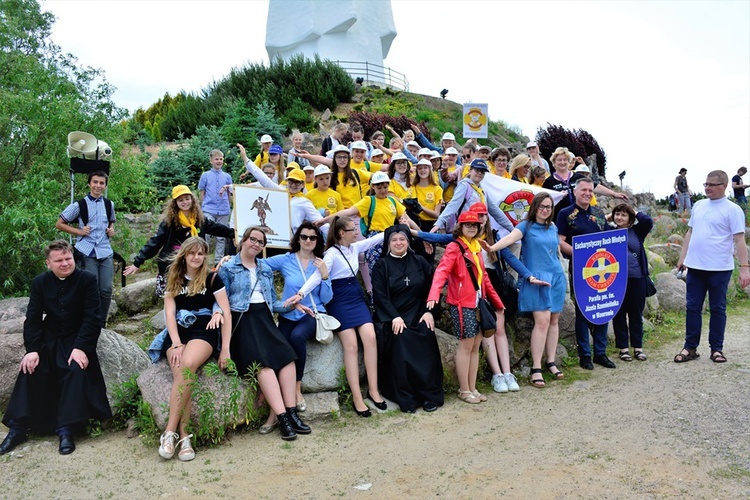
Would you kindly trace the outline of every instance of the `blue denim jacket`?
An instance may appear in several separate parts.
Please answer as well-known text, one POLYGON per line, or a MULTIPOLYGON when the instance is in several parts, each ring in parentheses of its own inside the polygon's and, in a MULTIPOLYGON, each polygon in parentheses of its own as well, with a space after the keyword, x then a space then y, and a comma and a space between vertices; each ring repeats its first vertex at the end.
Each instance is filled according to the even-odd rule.
MULTIPOLYGON (((197 311, 183 310, 178 310, 176 313, 176 320, 179 325, 185 328, 189 328, 196 320, 198 316, 211 316, 213 311, 207 308, 203 308, 197 311)), ((153 363, 157 363, 161 357, 164 344, 168 336, 168 329, 164 328, 154 339, 148 349, 148 354, 152 362, 153 363)))
MULTIPOLYGON (((249 309, 250 301, 250 271, 242 265, 239 253, 223 264, 218 273, 226 287, 231 311, 238 312, 244 312, 249 309)), ((262 259, 257 259, 257 272, 260 280, 258 284, 265 300, 272 313, 284 313, 290 311, 293 307, 283 307, 283 301, 278 299, 273 282, 273 272, 262 259)))

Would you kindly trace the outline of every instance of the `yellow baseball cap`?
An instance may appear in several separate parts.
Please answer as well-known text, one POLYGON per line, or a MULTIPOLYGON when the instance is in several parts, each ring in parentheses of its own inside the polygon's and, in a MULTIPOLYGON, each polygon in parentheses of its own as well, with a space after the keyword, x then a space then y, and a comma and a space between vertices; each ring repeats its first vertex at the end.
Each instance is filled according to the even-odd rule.
POLYGON ((172 188, 172 198, 175 199, 185 194, 192 194, 191 190, 186 186, 184 185, 178 185, 172 188))

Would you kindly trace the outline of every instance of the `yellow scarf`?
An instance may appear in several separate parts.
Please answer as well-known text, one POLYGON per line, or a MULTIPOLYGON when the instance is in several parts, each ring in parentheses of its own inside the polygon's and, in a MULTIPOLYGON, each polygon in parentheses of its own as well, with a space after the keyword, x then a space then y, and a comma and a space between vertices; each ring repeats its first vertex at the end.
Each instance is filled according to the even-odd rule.
POLYGON ((482 188, 472 183, 470 185, 479 196, 482 203, 486 205, 485 195, 484 194, 482 188))
POLYGON ((479 258, 481 257, 481 248, 478 239, 476 238, 469 241, 463 236, 458 237, 466 246, 472 254, 477 271, 477 283, 480 290, 482 286, 483 274, 482 268, 480 264, 479 258))
POLYGON ((190 214, 192 215, 188 218, 182 211, 179 211, 178 219, 180 223, 185 227, 190 228, 191 236, 195 237, 199 235, 199 230, 195 226, 196 219, 194 215, 190 214))

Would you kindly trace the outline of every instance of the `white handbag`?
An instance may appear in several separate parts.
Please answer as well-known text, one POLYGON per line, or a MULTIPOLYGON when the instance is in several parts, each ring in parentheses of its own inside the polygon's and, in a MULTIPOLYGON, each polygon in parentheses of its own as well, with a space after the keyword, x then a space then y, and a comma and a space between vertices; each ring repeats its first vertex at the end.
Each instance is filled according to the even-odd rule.
MULTIPOLYGON (((330 344, 334 338, 333 331, 340 328, 341 324, 335 317, 326 314, 318 312, 312 297, 310 297, 312 308, 315 314, 316 326, 316 340, 323 344, 330 344)), ((307 280, 305 273, 298 256, 296 256, 301 273, 303 277, 303 281, 307 280)))

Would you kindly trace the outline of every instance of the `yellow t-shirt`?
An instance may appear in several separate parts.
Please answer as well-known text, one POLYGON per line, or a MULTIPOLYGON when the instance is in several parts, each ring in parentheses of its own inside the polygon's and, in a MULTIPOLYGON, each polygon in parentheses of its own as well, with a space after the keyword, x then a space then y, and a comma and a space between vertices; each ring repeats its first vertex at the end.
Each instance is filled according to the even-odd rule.
MULTIPOLYGON (((427 186, 415 186, 413 189, 415 190, 416 196, 421 206, 434 211, 441 202, 442 201, 443 189, 438 185, 429 185, 427 186)), ((423 211, 419 215, 420 220, 434 221, 436 218, 428 216, 423 211)))
POLYGON ((343 201, 340 194, 329 188, 327 190, 323 191, 315 189, 307 193, 306 197, 310 200, 316 209, 325 209, 330 211, 330 213, 335 213, 344 209, 343 201))
POLYGON ((313 182, 307 183, 306 181, 305 186, 306 193, 309 193, 315 190, 314 181, 313 182))
POLYGON ((338 185, 336 190, 341 196, 344 208, 348 208, 352 206, 362 199, 362 198, 369 189, 369 182, 371 175, 370 173, 363 170, 359 170, 354 173, 355 177, 359 176, 360 183, 353 185, 349 181, 344 185, 344 174, 341 172, 338 173, 338 185))
POLYGON ((373 173, 382 170, 383 164, 379 163, 371 162, 367 160, 360 163, 355 163, 353 159, 350 162, 350 168, 373 173), (369 170, 367 167, 369 164, 369 170))
POLYGON ((365 219, 365 223, 367 223, 367 217, 370 211, 371 200, 375 199, 375 208, 373 214, 372 220, 369 227, 370 231, 383 231, 394 224, 395 220, 401 217, 406 208, 398 201, 389 197, 382 199, 372 196, 367 196, 354 205, 359 210, 360 217, 365 219))
MULTIPOLYGON (((443 192, 443 198, 446 203, 450 202, 453 196, 455 188, 455 183, 452 183, 446 187, 443 192)), ((456 171, 457 166, 452 167, 447 167, 447 170, 450 174, 456 171)), ((460 178, 456 180, 456 184, 460 179, 460 178)))
POLYGON ((391 178, 389 190, 399 202, 406 198, 414 198, 414 188, 413 186, 408 189, 404 188, 399 182, 391 178))
POLYGON ((256 156, 256 158, 253 162, 260 168, 263 166, 261 165, 269 162, 270 156, 268 152, 262 151, 256 156))

